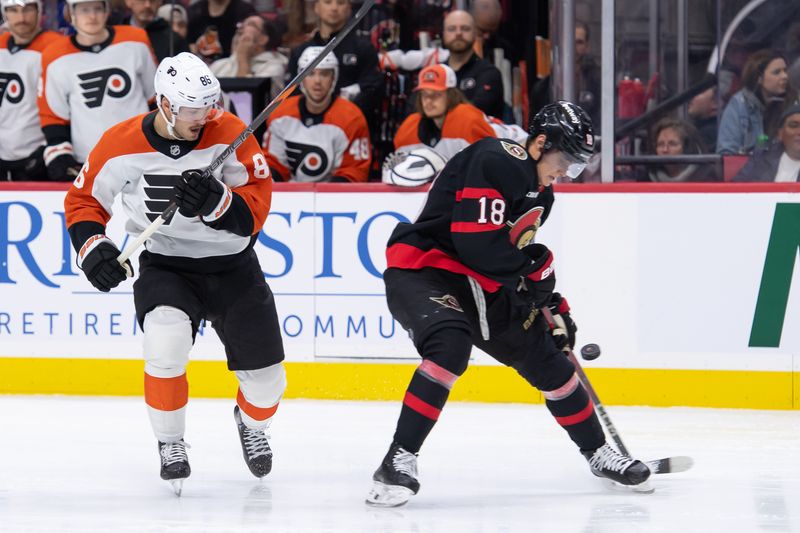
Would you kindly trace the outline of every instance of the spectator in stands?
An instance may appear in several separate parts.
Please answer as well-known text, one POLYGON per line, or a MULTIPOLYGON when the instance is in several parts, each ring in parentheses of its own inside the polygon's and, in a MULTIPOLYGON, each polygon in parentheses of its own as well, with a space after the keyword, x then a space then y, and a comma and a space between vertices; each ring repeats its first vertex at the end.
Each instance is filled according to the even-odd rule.
POLYGON ((795 182, 800 181, 800 105, 792 106, 783 114, 777 142, 771 143, 768 149, 756 152, 740 170, 732 181, 739 182, 795 182))
POLYGON ((691 123, 697 130, 706 150, 712 150, 716 147, 717 141, 717 124, 718 112, 717 91, 717 87, 712 87, 695 96, 689 103, 687 107, 687 113, 691 123))
POLYGON ((278 43, 278 34, 274 25, 260 15, 253 15, 238 24, 236 33, 233 39, 231 56, 220 59, 211 64, 210 69, 218 77, 255 77, 270 78, 270 88, 271 98, 275 97, 283 88, 288 59, 282 54, 278 53, 275 49, 278 43))
POLYGON ((422 69, 419 75, 419 82, 416 88, 415 107, 416 111, 407 117, 396 132, 394 143, 396 150, 410 151, 418 147, 425 146, 431 147, 446 160, 467 146, 485 137, 494 137, 495 133, 483 112, 469 103, 464 95, 457 87, 457 77, 452 68, 444 64, 435 64, 422 69))
MULTIPOLYGON (((367 39, 358 36, 351 32, 334 50, 339 66, 339 76, 336 89, 337 93, 356 104, 361 110, 372 127, 377 117, 377 109, 382 87, 382 76, 378 68, 378 58, 376 50, 367 39)), ((309 41, 293 49, 289 61, 289 76, 294 77, 298 71, 298 59, 308 46, 325 46, 346 24, 352 13, 350 0, 315 0, 314 10, 319 19, 319 25, 309 41)))
MULTIPOLYGON (((302 94, 293 96, 284 101, 269 118, 264 143, 268 163, 275 180, 310 182, 328 181, 337 182, 367 182, 371 161, 371 147, 366 119, 358 107, 335 92, 339 70, 338 59, 330 52, 302 82, 301 87, 302 94)), ((306 47, 298 60, 299 69, 306 68, 322 51, 324 47, 306 47)))
POLYGON ((172 28, 174 32, 185 40, 187 39, 188 25, 188 18, 185 8, 179 3, 162 5, 157 12, 157 16, 171 23, 172 28))
POLYGON ((252 4, 244 0, 199 0, 189 5, 188 12, 188 40, 193 52, 209 63, 222 57, 228 57, 231 52, 231 46, 237 23, 257 13, 252 4))
POLYGON ((752 54, 745 65, 742 76, 743 88, 734 94, 723 111, 717 143, 717 152, 721 154, 743 154, 752 152, 761 136, 765 135, 769 138, 774 138, 779 118, 784 109, 789 86, 785 59, 780 52, 773 50, 761 50, 752 54))
POLYGON ((443 28, 443 45, 451 53, 446 63, 455 71, 459 88, 470 103, 488 115, 499 117, 503 117, 503 84, 500 71, 485 59, 478 57, 473 48, 476 40, 476 30, 474 18, 466 11, 456 10, 449 13, 445 18, 443 28))
POLYGON ((182 52, 188 52, 189 48, 185 39, 173 31, 169 21, 158 16, 157 12, 161 6, 163 0, 125 0, 125 4, 132 14, 123 22, 145 30, 149 38, 156 57, 159 62, 166 57, 170 57, 182 52))
POLYGON ((131 117, 148 111, 148 102, 154 100, 155 59, 147 34, 144 30, 125 25, 107 26, 110 9, 108 1, 100 0, 68 0, 68 14, 77 33, 73 36, 63 36, 51 43, 42 53, 42 67, 41 90, 37 101, 42 129, 47 142, 44 155, 48 176, 53 181, 72 181, 77 175, 90 150, 108 128, 131 117))
POLYGON ((590 37, 589 26, 584 22, 575 20, 575 93, 578 99, 578 103, 590 116, 594 124, 600 124, 601 94, 601 67, 590 50, 590 37))
MULTIPOLYGON (((589 25, 576 19, 575 26, 575 92, 579 104, 589 115, 595 125, 600 124, 601 98, 601 67, 590 50, 590 40, 589 25)), ((551 87, 551 76, 546 76, 536 83, 531 94, 531 113, 535 114, 541 107, 552 102, 551 87)))
POLYGON ((502 49, 504 58, 509 60, 514 67, 520 59, 520 47, 516 47, 498 31, 503 15, 503 11, 499 0, 475 0, 472 4, 472 13, 476 26, 476 50, 479 56, 486 59, 494 65, 494 49, 502 49))
POLYGON ((2 80, 0 91, 0 131, 4 132, 0 148, 0 181, 43 181, 47 179, 43 156, 45 141, 40 125, 37 104, 37 85, 41 72, 41 52, 51 43, 60 38, 60 34, 52 31, 41 31, 40 26, 42 6, 39 0, 1 0, 0 5, 8 32, 0 35, 0 69, 2 80))
MULTIPOLYGON (((690 124, 681 120, 670 118, 665 118, 657 122, 652 131, 651 140, 655 153, 660 156, 674 156, 686 154, 698 154, 703 153, 704 149, 695 128, 690 124)), ((688 165, 682 164, 667 164, 651 168, 649 175, 650 181, 663 182, 707 181, 709 175, 708 169, 701 165, 692 164, 688 165)))

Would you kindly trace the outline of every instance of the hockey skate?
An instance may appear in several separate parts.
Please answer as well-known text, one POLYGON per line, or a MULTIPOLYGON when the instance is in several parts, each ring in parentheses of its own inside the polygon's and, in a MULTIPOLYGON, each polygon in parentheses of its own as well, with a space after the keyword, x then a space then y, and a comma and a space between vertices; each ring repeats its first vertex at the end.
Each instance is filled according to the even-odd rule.
POLYGON ((247 427, 242 420, 240 410, 237 404, 234 409, 234 417, 237 425, 245 461, 252 474, 258 478, 262 478, 270 473, 272 465, 272 451, 269 445, 267 437, 263 430, 252 429, 247 427))
POLYGON ((606 442, 600 448, 581 452, 586 458, 594 475, 609 481, 613 487, 620 487, 632 490, 636 492, 650 493, 654 490, 647 481, 651 473, 648 467, 642 462, 623 455, 618 452, 606 442))
POLYGON ((189 477, 191 471, 186 450, 188 446, 183 440, 170 443, 158 442, 158 447, 161 460, 161 464, 160 477, 170 483, 177 497, 181 495, 184 480, 189 477))
POLYGON ((407 451, 399 443, 392 443, 391 447, 373 476, 374 484, 366 499, 366 504, 382 507, 395 507, 403 505, 414 495, 418 492, 420 485, 417 479, 417 456, 407 451))

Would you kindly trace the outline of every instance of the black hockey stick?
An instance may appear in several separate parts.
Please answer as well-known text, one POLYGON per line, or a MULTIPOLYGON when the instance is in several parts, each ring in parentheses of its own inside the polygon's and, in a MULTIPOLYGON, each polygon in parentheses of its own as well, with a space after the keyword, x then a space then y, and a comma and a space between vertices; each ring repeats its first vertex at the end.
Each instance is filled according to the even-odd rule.
MULTIPOLYGON (((259 127, 264 123, 269 116, 300 84, 307 75, 312 72, 323 59, 338 46, 363 18, 377 0, 365 0, 361 7, 356 14, 348 23, 324 48, 320 53, 306 68, 299 72, 250 124, 220 155, 216 157, 202 173, 203 178, 211 178, 213 172, 259 127)), ((118 261, 122 264, 162 225, 174 215, 178 208, 176 202, 171 202, 168 206, 119 256, 118 261)))
MULTIPOLYGON (((571 349, 566 349, 565 353, 574 366, 577 374, 584 387, 587 391, 593 403, 598 416, 617 447, 620 453, 626 456, 631 457, 629 452, 605 408, 577 358, 571 349)), ((653 474, 661 474, 683 472, 693 467, 693 458, 686 456, 675 456, 660 459, 644 461, 653 474)), ((552 313, 546 306, 540 309, 551 330, 555 324, 552 313)))

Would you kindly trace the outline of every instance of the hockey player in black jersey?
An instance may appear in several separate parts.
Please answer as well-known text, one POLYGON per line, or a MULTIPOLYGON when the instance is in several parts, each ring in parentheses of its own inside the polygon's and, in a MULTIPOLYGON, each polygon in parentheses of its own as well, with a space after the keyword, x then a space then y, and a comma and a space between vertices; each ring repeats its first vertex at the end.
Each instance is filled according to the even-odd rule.
POLYGON ((570 316, 568 302, 556 291, 552 255, 545 245, 533 242, 537 228, 547 219, 553 204, 552 182, 559 177, 577 178, 594 150, 592 122, 580 107, 564 101, 545 106, 532 120, 526 147, 507 139, 483 138, 450 159, 433 184, 421 213, 413 223, 399 223, 388 241, 387 268, 384 275, 388 305, 395 319, 407 330, 423 360, 410 381, 390 448, 373 477, 374 484, 366 503, 379 506, 402 506, 419 488, 417 477, 417 454, 438 418, 454 383, 466 371, 472 346, 476 346, 515 371, 543 393, 547 408, 587 459, 593 474, 642 491, 651 472, 644 463, 618 453, 607 442, 589 397, 562 349, 574 345, 577 328, 570 316), (549 306, 559 326, 552 330, 538 310, 549 306))

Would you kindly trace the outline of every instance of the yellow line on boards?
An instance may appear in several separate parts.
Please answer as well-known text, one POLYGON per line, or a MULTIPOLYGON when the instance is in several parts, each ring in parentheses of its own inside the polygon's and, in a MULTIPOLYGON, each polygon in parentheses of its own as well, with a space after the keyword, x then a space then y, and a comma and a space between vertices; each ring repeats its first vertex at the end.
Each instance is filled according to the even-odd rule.
MULTIPOLYGON (((604 404, 764 409, 800 409, 800 380, 791 372, 647 369, 589 369, 587 373, 604 404)), ((143 392, 143 364, 142 360, 29 358, 0 358, 0 394, 55 394, 141 396, 143 392)), ((400 401, 417 365, 411 364, 316 362, 287 362, 288 384, 285 398, 400 401)), ((542 403, 541 394, 530 386, 511 369, 505 367, 472 365, 457 382, 451 394, 452 401, 542 403)), ((221 361, 192 361, 187 369, 191 397, 217 398, 236 397, 237 383, 234 375, 221 361)))

